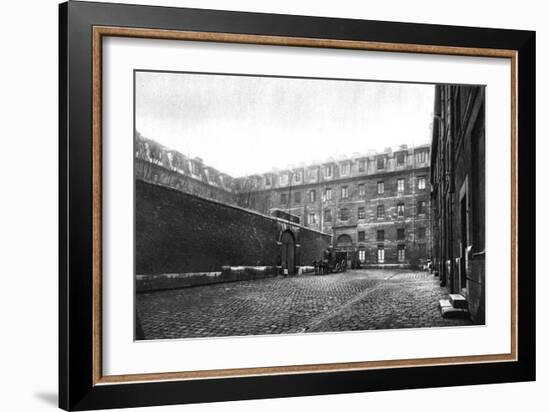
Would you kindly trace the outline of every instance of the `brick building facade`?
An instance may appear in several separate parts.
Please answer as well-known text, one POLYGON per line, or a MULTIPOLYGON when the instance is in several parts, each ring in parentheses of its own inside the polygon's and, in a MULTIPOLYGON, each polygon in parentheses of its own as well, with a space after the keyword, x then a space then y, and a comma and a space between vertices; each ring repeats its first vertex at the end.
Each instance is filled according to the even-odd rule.
POLYGON ((383 153, 355 156, 296 168, 235 179, 234 188, 240 205, 269 215, 277 210, 285 210, 290 214, 298 217, 304 225, 333 235, 333 245, 336 249, 349 252, 349 264, 415 264, 428 258, 431 252, 430 195, 429 185, 430 145, 423 145, 412 148, 401 146, 397 151, 387 150, 383 153))
POLYGON ((147 182, 161 184, 188 193, 259 212, 271 216, 291 216, 294 221, 305 227, 331 235, 333 248, 348 252, 348 264, 386 265, 391 264, 405 265, 418 263, 430 257, 432 242, 430 218, 431 211, 429 187, 430 171, 430 144, 410 148, 403 146, 394 151, 388 149, 384 152, 330 160, 316 164, 236 178, 232 177, 204 164, 202 159, 189 157, 164 147, 138 134, 136 136, 136 177, 147 182))
POLYGON ((478 86, 436 85, 434 114, 435 118, 432 144, 431 173, 433 220, 433 247, 434 267, 439 273, 442 285, 445 285, 451 294, 461 294, 466 298, 470 315, 475 322, 484 323, 485 319, 485 88, 478 86))

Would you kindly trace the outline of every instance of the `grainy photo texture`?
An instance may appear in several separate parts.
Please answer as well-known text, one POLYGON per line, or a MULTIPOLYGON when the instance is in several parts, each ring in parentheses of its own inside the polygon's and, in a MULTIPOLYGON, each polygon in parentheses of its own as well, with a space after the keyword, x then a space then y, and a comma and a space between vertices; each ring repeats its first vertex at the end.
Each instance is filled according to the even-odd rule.
POLYGON ((135 98, 135 339, 140 340, 355 331, 381 329, 468 326, 485 324, 485 87, 476 85, 422 84, 355 80, 151 71, 134 71, 135 98))

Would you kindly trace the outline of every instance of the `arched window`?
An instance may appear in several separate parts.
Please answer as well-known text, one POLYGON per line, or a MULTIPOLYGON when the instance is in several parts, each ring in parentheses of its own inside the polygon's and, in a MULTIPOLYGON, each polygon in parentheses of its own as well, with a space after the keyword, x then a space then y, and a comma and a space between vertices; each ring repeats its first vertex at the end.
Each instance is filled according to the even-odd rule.
POLYGON ((346 234, 343 234, 339 236, 337 240, 337 246, 342 247, 347 246, 351 246, 352 244, 352 240, 350 236, 346 234))

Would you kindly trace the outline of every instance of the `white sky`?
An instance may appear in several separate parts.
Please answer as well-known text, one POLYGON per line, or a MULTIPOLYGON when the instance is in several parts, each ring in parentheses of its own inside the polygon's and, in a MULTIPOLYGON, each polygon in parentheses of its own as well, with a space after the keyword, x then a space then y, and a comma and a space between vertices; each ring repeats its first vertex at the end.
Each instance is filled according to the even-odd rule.
POLYGON ((356 152, 365 153, 370 150, 382 151, 387 147, 394 148, 401 144, 416 145, 431 142, 431 126, 434 103, 434 85, 351 81, 170 73, 136 72, 136 129, 145 136, 191 157, 200 156, 206 164, 235 177, 326 159, 330 157, 349 156, 356 152))

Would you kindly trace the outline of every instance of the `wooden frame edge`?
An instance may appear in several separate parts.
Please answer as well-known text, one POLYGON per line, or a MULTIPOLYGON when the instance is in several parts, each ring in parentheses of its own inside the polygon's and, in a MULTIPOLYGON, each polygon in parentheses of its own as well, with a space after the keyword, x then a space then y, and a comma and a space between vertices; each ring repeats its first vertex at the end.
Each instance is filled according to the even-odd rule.
POLYGON ((518 257, 518 200, 517 196, 519 179, 518 174, 518 110, 517 106, 518 92, 518 52, 514 51, 511 57, 511 151, 511 251, 511 336, 511 354, 516 362, 518 359, 518 328, 517 324, 518 318, 518 293, 519 288, 518 275, 519 264, 518 257))
POLYGON ((94 34, 101 36, 124 37, 172 40, 203 41, 229 43, 285 46, 327 48, 409 53, 436 54, 467 56, 513 58, 516 52, 512 50, 502 49, 472 48, 452 46, 439 46, 415 44, 368 41, 344 40, 298 37, 275 36, 214 32, 186 31, 159 29, 154 29, 106 26, 97 25, 93 27, 94 34))
POLYGON ((162 381, 208 379, 308 373, 322 373, 394 368, 506 362, 518 361, 518 306, 518 292, 517 215, 518 157, 517 121, 518 54, 517 50, 460 47, 329 39, 206 32, 135 28, 97 25, 92 27, 92 86, 93 92, 92 109, 92 165, 93 211, 92 216, 93 238, 93 260, 92 264, 93 284, 92 298, 93 302, 93 349, 92 382, 94 386, 124 383, 157 382, 162 381), (511 354, 480 355, 376 361, 285 366, 153 373, 120 375, 102 375, 102 273, 101 269, 102 257, 102 83, 102 40, 104 36, 249 44, 344 49, 391 52, 502 58, 509 58, 511 62, 511 84, 512 194, 511 278, 512 282, 511 311, 511 354))
POLYGON ((100 32, 93 30, 92 55, 92 132, 92 188, 93 192, 92 223, 92 256, 93 260, 92 267, 92 284, 93 318, 92 322, 93 348, 92 382, 94 386, 102 378, 102 348, 103 342, 102 335, 102 36, 100 32))
POLYGON ((133 383, 167 381, 182 381, 202 379, 213 379, 246 377, 311 373, 325 373, 396 368, 431 366, 443 366, 516 361, 508 354, 499 354, 495 355, 481 355, 433 358, 390 360, 324 364, 302 365, 294 365, 275 367, 242 368, 230 369, 151 373, 102 376, 95 384, 102 385, 124 383, 133 383))

